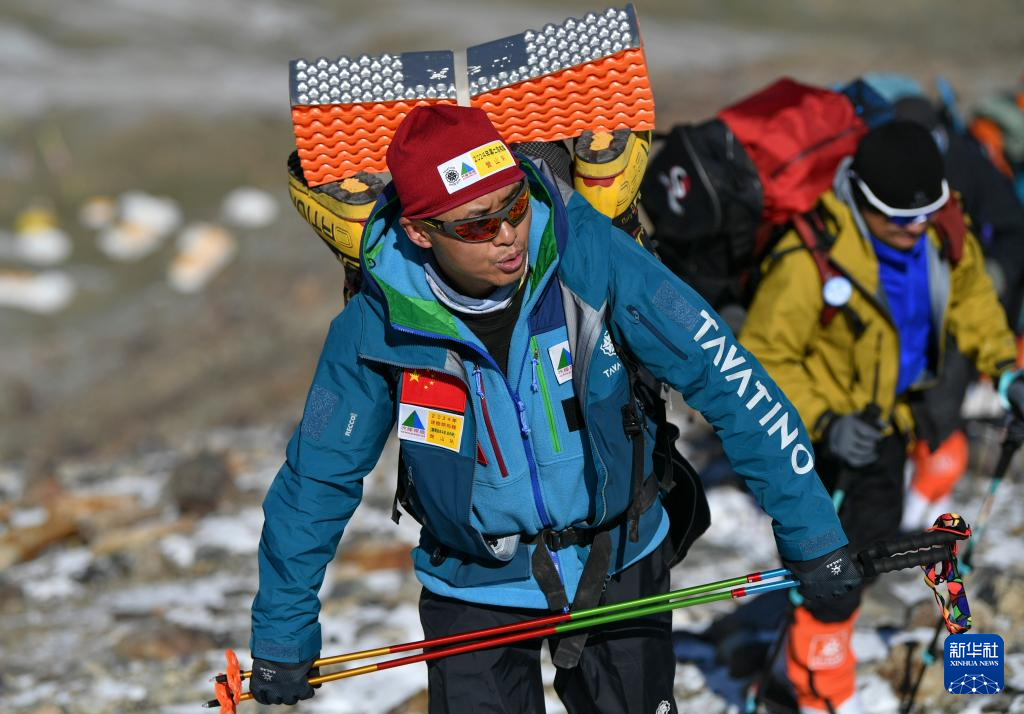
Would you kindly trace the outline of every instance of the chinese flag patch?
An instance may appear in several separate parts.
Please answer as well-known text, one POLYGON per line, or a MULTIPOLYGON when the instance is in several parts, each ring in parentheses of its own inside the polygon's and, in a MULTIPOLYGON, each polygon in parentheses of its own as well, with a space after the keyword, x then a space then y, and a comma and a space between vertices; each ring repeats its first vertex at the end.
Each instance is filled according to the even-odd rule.
POLYGON ((403 370, 400 401, 407 404, 434 409, 438 409, 461 414, 465 412, 467 396, 463 383, 453 376, 429 370, 403 370))

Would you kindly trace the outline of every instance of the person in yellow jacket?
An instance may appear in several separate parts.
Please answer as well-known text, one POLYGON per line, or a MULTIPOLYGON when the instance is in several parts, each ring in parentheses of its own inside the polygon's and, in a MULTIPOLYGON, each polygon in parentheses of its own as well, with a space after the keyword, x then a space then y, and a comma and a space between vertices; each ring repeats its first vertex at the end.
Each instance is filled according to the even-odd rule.
MULTIPOLYGON (((839 167, 832 190, 822 196, 815 213, 822 218, 818 231, 829 239, 826 276, 795 231, 784 235, 767 259, 740 339, 754 353, 796 406, 815 443, 818 472, 828 488, 845 492, 840 516, 854 551, 897 532, 902 513, 904 467, 908 443, 915 439, 911 403, 940 374, 948 335, 979 369, 1000 384, 1005 405, 1021 418, 1024 412, 1024 381, 1014 369, 1015 341, 987 274, 978 242, 961 224, 959 234, 937 230, 952 207, 941 155, 927 130, 911 122, 895 121, 873 129, 862 139, 854 156, 839 167)), ((802 712, 860 712, 856 694, 852 631, 860 599, 859 591, 840 601, 797 607, 789 632, 786 666, 802 712)))

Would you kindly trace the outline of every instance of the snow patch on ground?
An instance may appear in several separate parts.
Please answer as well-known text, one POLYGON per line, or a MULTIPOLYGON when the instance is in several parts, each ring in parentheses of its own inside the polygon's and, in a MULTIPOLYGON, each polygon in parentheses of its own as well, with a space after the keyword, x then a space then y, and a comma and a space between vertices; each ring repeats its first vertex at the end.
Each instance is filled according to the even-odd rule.
POLYGON ((872 673, 858 676, 857 688, 865 714, 891 714, 899 710, 899 700, 888 683, 878 675, 872 673))
POLYGON ((228 552, 234 555, 253 555, 257 552, 264 519, 262 508, 253 506, 230 515, 206 517, 202 520, 192 539, 197 547, 207 546, 228 552))
POLYGON ((855 630, 853 637, 853 648, 858 662, 866 662, 886 659, 889 653, 889 648, 883 639, 877 632, 871 631, 855 630))
POLYGON ((69 598, 80 593, 82 588, 76 581, 85 571, 93 561, 92 553, 88 548, 78 547, 65 550, 52 551, 37 559, 19 566, 17 579, 26 597, 30 599, 45 601, 69 598))
POLYGON ((53 313, 63 309, 69 305, 77 290, 77 286, 74 280, 67 272, 58 270, 50 270, 38 273, 31 273, 19 271, 6 271, 0 274, 0 307, 9 307, 42 314, 53 313))

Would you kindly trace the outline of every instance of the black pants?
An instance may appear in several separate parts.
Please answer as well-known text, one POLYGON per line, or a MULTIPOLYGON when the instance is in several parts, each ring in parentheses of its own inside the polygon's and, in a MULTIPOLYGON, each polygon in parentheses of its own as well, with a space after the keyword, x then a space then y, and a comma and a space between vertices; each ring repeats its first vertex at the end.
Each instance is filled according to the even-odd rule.
POLYGON ((950 336, 946 342, 945 358, 942 371, 936 384, 922 392, 914 392, 909 395, 909 402, 915 423, 916 437, 925 441, 934 452, 955 430, 962 428, 962 420, 960 416, 960 406, 964 401, 968 386, 977 376, 977 371, 968 357, 958 350, 955 340, 950 336))
MULTIPOLYGON (((556 671, 554 688, 570 714, 676 714, 673 692, 675 661, 671 640, 671 612, 649 617, 622 621, 591 630, 577 668, 556 671)), ((428 662, 429 714, 541 714, 545 711, 540 662, 540 640, 529 640, 506 646, 473 652, 428 662)), ((439 596, 423 589, 420 601, 420 616, 426 638, 434 638, 482 628, 496 627, 551 614, 544 611, 484 606, 439 596)), ((601 604, 608 604, 669 591, 670 579, 661 548, 656 548, 650 555, 609 580, 601 604)))
MULTIPOLYGON (((824 449, 815 449, 820 456, 816 463, 818 474, 830 494, 838 487, 844 489, 845 495, 839 511, 841 523, 850 541, 848 548, 852 555, 880 540, 890 539, 898 534, 902 516, 904 492, 903 477, 906 458, 906 442, 903 436, 895 434, 882 440, 879 445, 879 458, 873 463, 859 469, 851 469, 838 460, 830 459, 824 449)), ((860 604, 860 591, 851 596, 812 604, 808 603, 808 608, 817 619, 826 622, 835 622, 847 619, 860 604)))

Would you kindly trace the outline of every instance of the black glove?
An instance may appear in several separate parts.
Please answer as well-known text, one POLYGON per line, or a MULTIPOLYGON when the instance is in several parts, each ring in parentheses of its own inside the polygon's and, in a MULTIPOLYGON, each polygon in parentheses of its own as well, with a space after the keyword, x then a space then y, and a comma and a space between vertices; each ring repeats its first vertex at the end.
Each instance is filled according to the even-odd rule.
POLYGON ((833 456, 854 468, 860 468, 875 462, 878 457, 878 445, 883 436, 880 426, 869 421, 859 414, 848 414, 834 417, 829 424, 824 435, 825 446, 833 456))
POLYGON ((298 701, 312 698, 315 694, 313 686, 309 685, 306 679, 320 675, 318 668, 311 668, 313 660, 301 663, 281 663, 255 658, 253 662, 252 673, 249 690, 255 700, 262 704, 278 704, 293 705, 298 701))
POLYGON ((803 561, 783 561, 785 565, 799 582, 798 590, 809 606, 818 603, 826 604, 830 600, 836 600, 859 591, 863 584, 861 571, 851 558, 845 545, 835 551, 811 560, 803 561))

